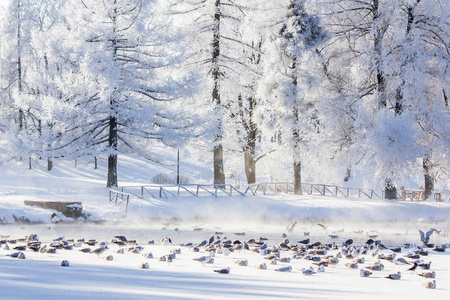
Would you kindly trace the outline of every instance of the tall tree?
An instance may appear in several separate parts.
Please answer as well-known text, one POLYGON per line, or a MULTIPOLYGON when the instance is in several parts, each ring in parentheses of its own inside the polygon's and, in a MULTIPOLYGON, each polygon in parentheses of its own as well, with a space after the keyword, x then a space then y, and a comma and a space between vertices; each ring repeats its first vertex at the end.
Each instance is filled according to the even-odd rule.
POLYGON ((100 2, 93 0, 70 0, 62 13, 68 23, 54 28, 53 38, 46 41, 46 49, 52 54, 51 62, 56 65, 60 65, 58 79, 62 85, 61 96, 48 99, 48 114, 58 119, 57 131, 61 132, 62 138, 58 147, 54 147, 55 151, 64 151, 71 155, 104 154, 108 155, 108 164, 107 187, 118 186, 117 171, 118 154, 142 151, 151 140, 167 138, 173 140, 176 133, 184 128, 183 118, 175 120, 172 109, 180 109, 176 101, 189 94, 190 84, 194 79, 182 74, 170 73, 181 61, 182 39, 172 30, 167 16, 159 15, 155 1, 128 0, 113 0, 100 2), (62 43, 61 36, 66 36, 62 43))
POLYGON ((200 0, 196 1, 180 0, 172 0, 171 5, 171 12, 179 16, 191 31, 192 41, 192 54, 188 63, 196 67, 201 66, 205 77, 204 81, 208 87, 202 97, 203 104, 212 111, 206 124, 208 124, 212 135, 214 170, 214 184, 225 184, 224 153, 223 141, 226 134, 225 128, 229 114, 226 109, 230 107, 229 99, 237 99, 240 91, 236 88, 239 84, 235 70, 237 64, 242 63, 240 50, 243 43, 238 37, 237 30, 248 7, 231 0, 200 0))
POLYGON ((267 82, 263 82, 263 88, 276 102, 277 110, 271 114, 275 114, 271 119, 278 119, 277 129, 281 132, 282 139, 293 155, 294 192, 301 195, 301 158, 304 151, 308 135, 314 132, 315 105, 312 91, 317 85, 317 76, 316 69, 318 65, 317 47, 327 39, 327 35, 320 25, 320 21, 318 17, 309 14, 306 10, 304 1, 292 0, 288 4, 284 19, 275 41, 273 52, 267 54, 277 58, 275 62, 268 65, 267 82))

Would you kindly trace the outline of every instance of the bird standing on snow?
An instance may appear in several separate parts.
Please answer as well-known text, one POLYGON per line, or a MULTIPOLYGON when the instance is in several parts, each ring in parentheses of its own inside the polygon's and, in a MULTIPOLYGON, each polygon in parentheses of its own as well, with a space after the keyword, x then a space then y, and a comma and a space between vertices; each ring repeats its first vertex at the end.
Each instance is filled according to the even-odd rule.
POLYGON ((410 268, 406 271, 411 271, 415 272, 416 269, 418 265, 415 261, 414 264, 411 268, 410 268))

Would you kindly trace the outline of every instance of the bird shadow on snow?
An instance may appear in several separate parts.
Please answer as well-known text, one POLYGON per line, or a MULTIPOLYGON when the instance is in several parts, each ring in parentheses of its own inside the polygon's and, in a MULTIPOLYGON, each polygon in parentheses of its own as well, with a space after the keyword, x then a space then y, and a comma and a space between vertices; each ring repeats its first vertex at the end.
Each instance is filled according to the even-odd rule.
POLYGON ((342 294, 341 297, 356 296, 354 291, 340 291, 329 289, 324 289, 323 285, 314 288, 311 284, 294 279, 298 274, 288 280, 282 279, 269 280, 265 278, 260 279, 252 277, 214 274, 206 274, 190 272, 179 272, 149 270, 131 269, 110 266, 88 265, 78 265, 67 267, 61 267, 57 262, 49 262, 25 260, 20 261, 6 258, 0 260, 0 287, 2 291, 2 297, 9 299, 28 299, 32 294, 34 299, 50 299, 54 297, 75 298, 84 299, 88 298, 103 299, 139 299, 158 296, 165 299, 210 298, 234 297, 285 298, 308 299, 312 294, 333 295, 342 294))

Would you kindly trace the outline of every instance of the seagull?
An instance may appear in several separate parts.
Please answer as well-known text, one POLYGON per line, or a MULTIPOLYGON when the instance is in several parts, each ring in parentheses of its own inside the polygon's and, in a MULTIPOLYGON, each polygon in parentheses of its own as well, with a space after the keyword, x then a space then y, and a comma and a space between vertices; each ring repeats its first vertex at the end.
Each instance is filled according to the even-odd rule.
POLYGON ((346 263, 345 266, 347 266, 349 268, 356 269, 358 268, 358 264, 354 262, 349 262, 351 263, 346 263))
POLYGON ((429 243, 429 239, 430 237, 436 229, 432 228, 433 229, 430 229, 425 235, 424 232, 419 229, 418 230, 420 234, 421 241, 425 244, 428 244, 429 243))
POLYGON ((363 277, 368 277, 373 274, 372 273, 372 272, 369 271, 364 269, 361 269, 360 272, 360 276, 363 277))
POLYGON ((127 240, 125 236, 118 235, 113 237, 115 237, 115 238, 123 242, 127 243, 127 240))
POLYGON ((160 241, 161 242, 163 246, 167 246, 168 244, 172 244, 172 243, 171 239, 167 237, 163 237, 160 241))
POLYGON ((427 263, 424 263, 418 265, 418 266, 425 270, 429 270, 431 266, 431 261, 427 263))
POLYGON ((248 261, 246 260, 238 260, 234 262, 236 263, 236 264, 240 266, 248 266, 248 261))
POLYGON ((416 269, 418 265, 415 261, 414 264, 411 268, 410 268, 406 271, 411 271, 415 272, 416 269))
POLYGON ((317 265, 316 272, 325 272, 325 267, 322 265, 318 266, 317 265))
POLYGON ((403 258, 401 257, 394 259, 393 262, 394 263, 398 265, 409 265, 410 263, 403 258))
POLYGON ((294 221, 292 222, 288 225, 286 229, 288 232, 292 232, 297 224, 298 224, 298 221, 294 221))
POLYGON ((435 278, 436 276, 436 275, 435 271, 431 271, 433 272, 424 272, 417 275, 424 277, 425 278, 435 278))
POLYGON ((275 271, 282 272, 291 272, 292 268, 292 266, 288 265, 290 266, 287 266, 275 269, 275 271))
POLYGON ((321 227, 325 230, 327 230, 328 226, 327 224, 325 227, 325 225, 318 223, 317 225, 321 227))
POLYGON ((25 259, 25 256, 23 252, 16 252, 14 253, 6 255, 9 256, 13 258, 24 259, 25 259))
POLYGON ((230 273, 230 269, 228 266, 228 268, 213 270, 215 272, 221 274, 228 274, 230 273))
POLYGON ((399 272, 391 274, 389 274, 389 275, 384 278, 386 278, 394 280, 398 280, 401 279, 401 273, 399 272))
POLYGON ((298 241, 298 243, 303 244, 309 244, 310 243, 310 239, 309 238, 304 240, 298 241))
POLYGON ((64 260, 61 262, 61 266, 65 267, 69 267, 69 265, 70 265, 68 260, 64 260))
POLYGON ((101 247, 90 251, 90 253, 97 254, 98 256, 104 252, 104 250, 105 252, 107 248, 105 247, 101 247))
POLYGON ((149 269, 149 264, 148 263, 144 263, 140 265, 140 268, 143 269, 149 269))
POLYGON ((227 248, 224 248, 223 250, 223 254, 225 257, 229 257, 228 256, 231 252, 231 250, 227 248))
POLYGON ((257 269, 263 269, 263 270, 267 269, 267 265, 264 263, 262 263, 256 266, 257 269))
POLYGON ((194 261, 196 261, 200 262, 205 263, 209 262, 212 258, 209 254, 208 256, 202 256, 197 258, 193 258, 194 261))
POLYGON ((423 284, 424 287, 430 289, 435 289, 436 287, 436 282, 434 279, 433 281, 427 282, 423 284))
POLYGON ((312 267, 308 268, 309 269, 302 268, 301 272, 302 270, 303 275, 309 276, 314 274, 316 273, 312 267))

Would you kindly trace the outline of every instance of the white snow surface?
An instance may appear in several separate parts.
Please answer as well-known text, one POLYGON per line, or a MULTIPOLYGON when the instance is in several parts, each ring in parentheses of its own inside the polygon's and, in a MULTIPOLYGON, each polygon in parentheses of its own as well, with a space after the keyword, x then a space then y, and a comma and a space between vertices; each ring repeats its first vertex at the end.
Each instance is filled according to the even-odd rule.
MULTIPOLYGON (((267 237, 269 247, 284 241, 283 232, 292 245, 309 237, 312 241, 340 244, 351 237, 357 245, 362 245, 372 235, 388 247, 401 246, 405 243, 421 244, 417 228, 426 231, 431 227, 441 229, 441 235, 433 234, 429 241, 438 245, 450 243, 450 237, 444 234, 450 230, 450 206, 448 202, 425 201, 421 202, 285 195, 279 194, 216 197, 205 194, 198 197, 183 193, 178 197, 140 199, 131 197, 126 213, 124 203, 116 207, 108 202, 108 190, 105 186, 105 164, 101 161, 98 169, 94 170, 92 162, 79 160, 75 169, 74 163, 56 160, 54 170, 47 172, 43 161, 33 162, 33 169, 28 170, 26 162, 7 162, 0 166, 0 218, 4 224, 0 226, 1 240, 19 239, 37 233, 43 244, 49 245, 54 238, 79 239, 111 242, 115 235, 124 235, 145 248, 141 253, 151 252, 154 258, 150 259, 127 251, 123 254, 114 253, 121 247, 110 242, 107 250, 100 255, 82 253, 78 249, 88 247, 84 244, 71 250, 58 249, 55 254, 42 254, 28 249, 24 251, 25 261, 8 255, 18 252, 12 248, 25 243, 9 244, 10 250, 6 250, 3 243, 0 249, 0 299, 48 299, 58 297, 66 299, 292 299, 442 299, 450 297, 450 250, 440 254, 428 248, 429 255, 421 257, 425 262, 432 261, 431 270, 436 271, 436 290, 425 289, 422 284, 430 280, 418 276, 423 270, 416 272, 406 271, 411 265, 401 267, 383 259, 384 271, 376 271, 368 278, 359 277, 360 270, 378 259, 365 254, 366 262, 356 270, 344 266, 350 260, 342 258, 336 267, 325 267, 325 272, 304 277, 300 269, 312 266, 312 260, 294 259, 289 263, 272 264, 259 253, 246 250, 232 252, 228 257, 217 253, 212 264, 202 264, 192 259, 209 254, 200 246, 200 253, 179 244, 188 242, 199 243, 212 235, 242 241, 253 238, 267 237), (60 201, 81 201, 85 213, 89 215, 87 220, 66 220, 72 223, 52 223, 51 215, 54 211, 24 205, 23 200, 60 201), (181 249, 181 253, 170 263, 158 261, 160 256, 169 254, 173 249, 181 249), (390 280, 383 277, 401 271, 401 281, 390 280), (163 247, 159 240, 166 236, 171 238, 172 244, 163 247), (292 265, 292 272, 276 272, 275 268, 292 265), (217 274, 213 270, 230 267, 230 274, 217 274), (287 232, 286 227, 292 221, 299 222, 292 232, 287 232), (248 266, 239 266, 233 262, 240 259, 248 259, 248 266), (268 270, 260 270, 255 267, 265 261, 268 270), (61 267, 61 260, 69 260, 70 267, 61 267), (20 217, 33 223, 13 222, 20 217), (142 269, 138 266, 146 262, 150 269, 142 269), (326 232, 317 223, 328 225, 326 232), (103 259, 113 254, 113 262, 103 259), (156 244, 147 244, 153 239, 156 244), (244 236, 234 234, 246 232, 244 236)), ((165 168, 128 156, 120 156, 119 161, 119 185, 124 186, 148 185, 152 175, 165 168)), ((202 180, 202 175, 192 166, 184 166, 184 172, 202 180)), ((293 251, 281 251, 281 257, 290 257, 293 251)), ((404 247, 398 257, 409 252, 404 247)), ((338 250, 332 250, 327 254, 335 254, 338 250)), ((129 243, 124 249, 134 246, 129 243)), ((383 250, 387 255, 391 250, 383 250)))

